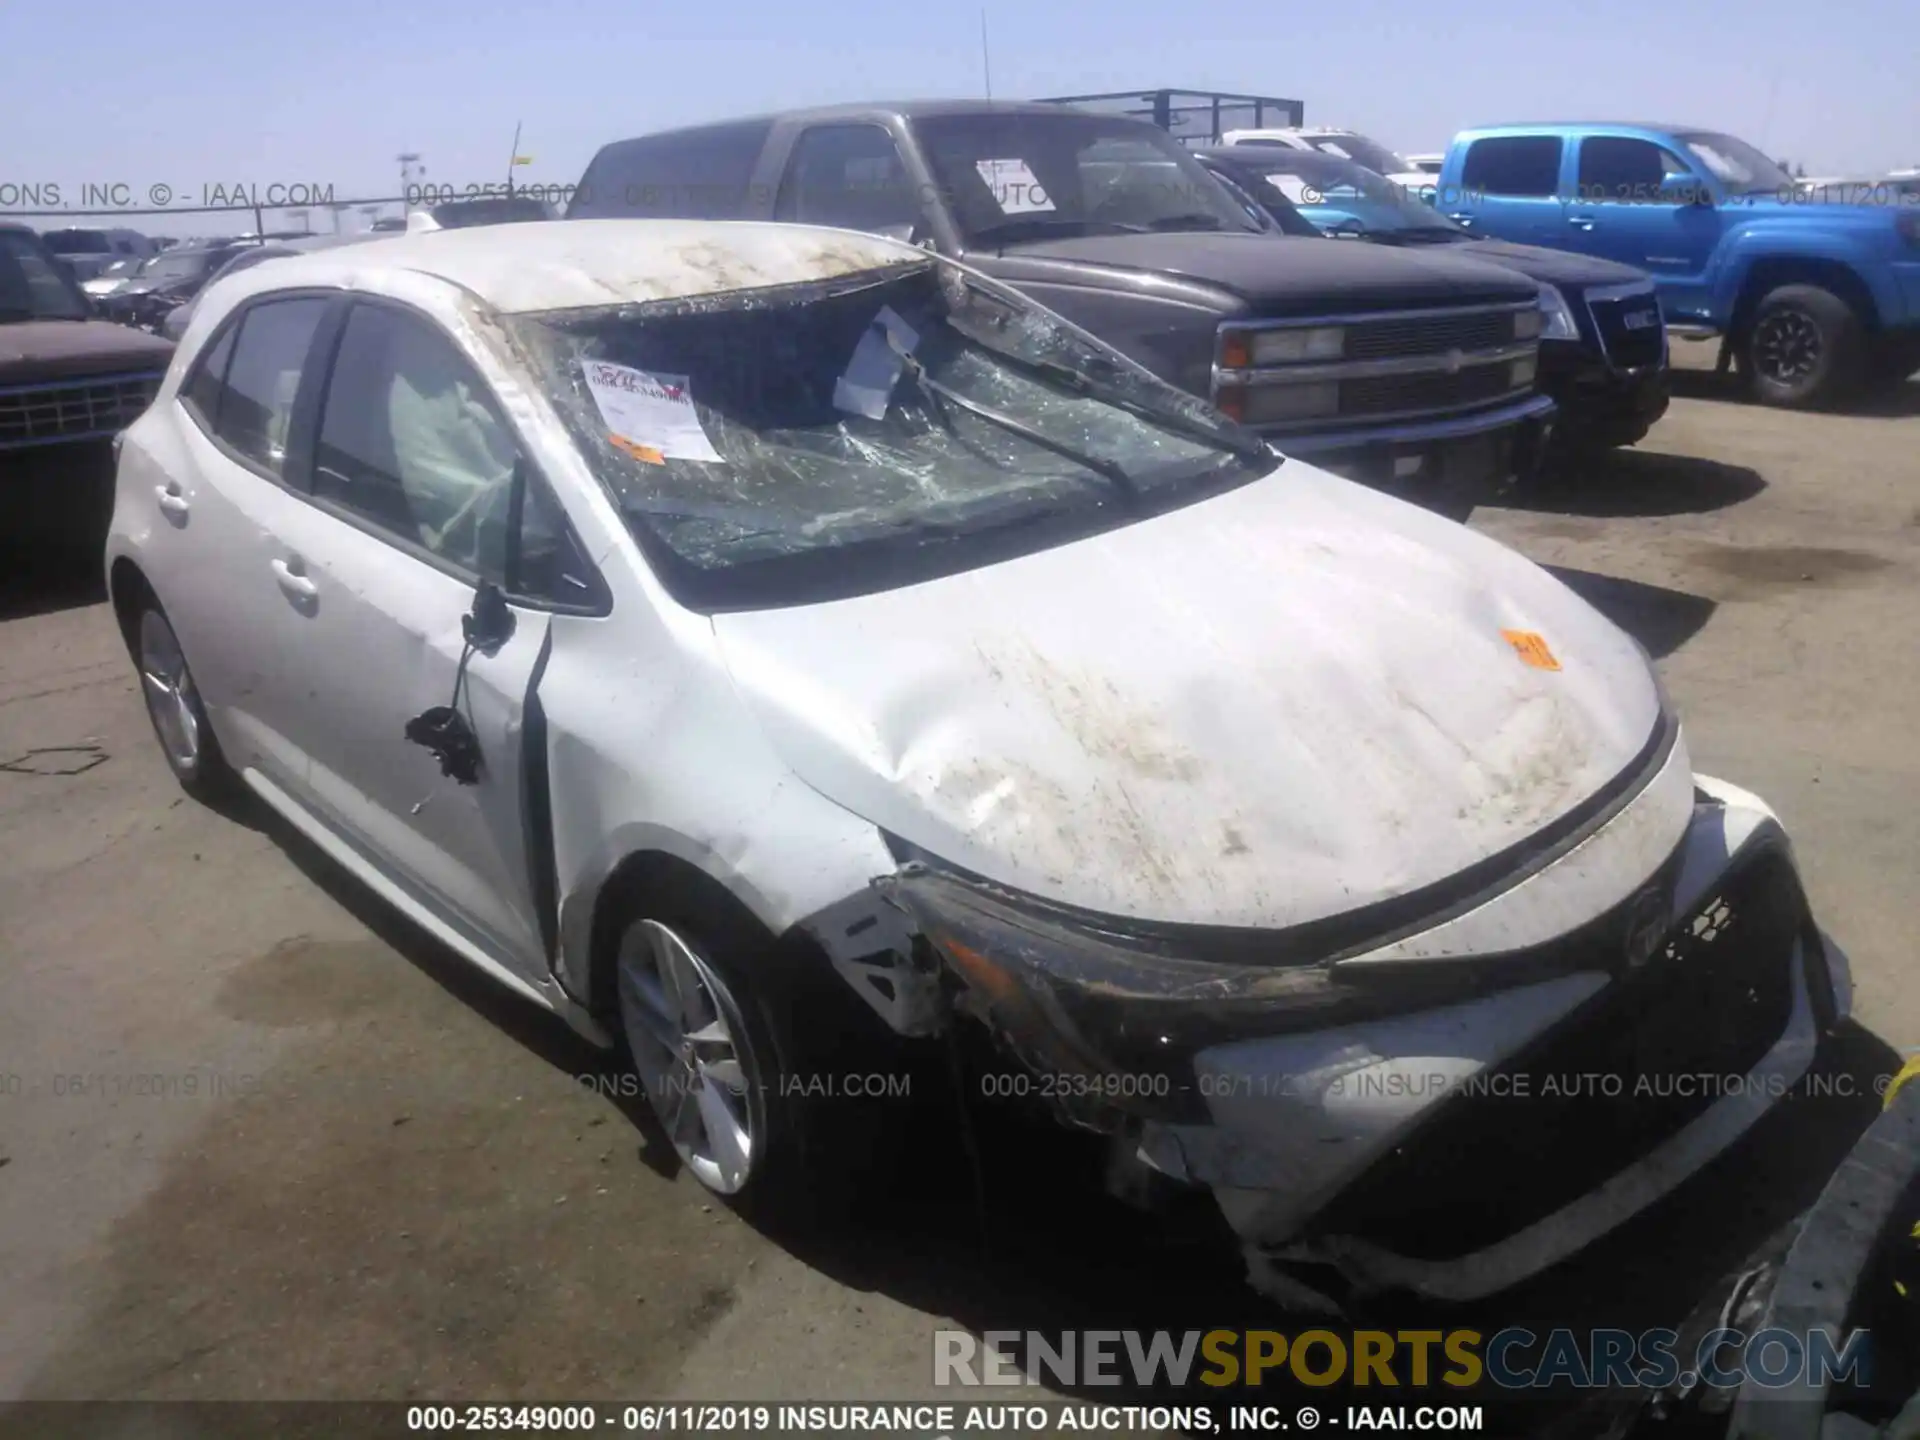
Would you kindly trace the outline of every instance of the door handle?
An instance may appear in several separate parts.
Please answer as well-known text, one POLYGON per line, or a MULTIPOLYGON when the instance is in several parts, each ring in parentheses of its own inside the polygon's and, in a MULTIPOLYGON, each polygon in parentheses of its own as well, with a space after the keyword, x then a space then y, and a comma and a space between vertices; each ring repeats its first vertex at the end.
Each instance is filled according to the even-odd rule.
POLYGON ((317 596, 318 587, 296 567, 300 563, 296 558, 292 562, 275 558, 270 564, 276 580, 283 593, 296 600, 311 600, 317 596))
POLYGON ((190 505, 182 493, 178 481, 170 481, 156 488, 157 503, 162 511, 175 516, 186 516, 190 510, 190 505))
POLYGON ((1449 212, 1447 217, 1464 226, 1471 226, 1474 222, 1474 217, 1471 213, 1459 212, 1449 212))
POLYGON ((1567 218, 1567 223, 1571 226, 1582 231, 1589 232, 1594 229, 1595 223, 1594 218, 1581 216, 1571 216, 1567 218))

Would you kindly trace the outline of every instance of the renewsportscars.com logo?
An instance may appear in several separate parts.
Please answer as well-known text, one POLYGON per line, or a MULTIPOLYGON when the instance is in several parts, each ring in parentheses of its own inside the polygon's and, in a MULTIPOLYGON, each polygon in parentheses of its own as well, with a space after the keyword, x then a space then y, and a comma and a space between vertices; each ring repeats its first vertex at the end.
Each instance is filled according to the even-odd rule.
POLYGON ((1843 1339, 1827 1331, 1713 1329, 1685 1349, 1676 1330, 1554 1329, 1543 1335, 1516 1326, 1487 1335, 1475 1330, 1335 1330, 1085 1331, 934 1331, 933 1379, 936 1386, 1164 1386, 1251 1387, 1269 1383, 1385 1389, 1430 1387, 1519 1389, 1692 1386, 1734 1388, 1751 1381, 1765 1388, 1868 1382, 1871 1339, 1867 1330, 1849 1331, 1843 1339))

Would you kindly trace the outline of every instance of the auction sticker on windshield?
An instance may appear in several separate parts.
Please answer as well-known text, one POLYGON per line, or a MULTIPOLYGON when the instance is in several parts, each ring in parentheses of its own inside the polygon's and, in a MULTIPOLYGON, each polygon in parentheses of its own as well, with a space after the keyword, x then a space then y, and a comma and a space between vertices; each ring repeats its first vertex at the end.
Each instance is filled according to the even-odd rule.
POLYGON ((894 387, 903 368, 904 358, 912 353, 918 342, 917 332, 889 306, 881 309, 856 347, 845 372, 835 381, 834 404, 839 408, 876 420, 884 419, 894 387))
POLYGON ((718 463, 723 460, 710 442, 692 405, 690 382, 686 376, 655 374, 607 362, 587 361, 584 367, 588 388, 616 446, 634 457, 658 465, 669 458, 718 463))
POLYGON ((1056 207, 1026 162, 1017 158, 1003 159, 980 159, 975 162, 977 171, 992 192, 996 203, 1004 213, 1011 214, 1055 211, 1056 207))

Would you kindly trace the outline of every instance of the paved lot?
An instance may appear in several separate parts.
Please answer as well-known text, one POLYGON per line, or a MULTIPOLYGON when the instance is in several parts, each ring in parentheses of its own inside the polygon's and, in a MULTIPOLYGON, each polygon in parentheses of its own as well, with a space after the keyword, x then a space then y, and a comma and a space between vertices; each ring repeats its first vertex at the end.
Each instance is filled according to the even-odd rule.
MULTIPOLYGON (((1193 1231, 1157 1238, 1082 1187, 1077 1153, 989 1130, 984 1223, 968 1170, 941 1145, 835 1235, 798 1247, 757 1234, 672 1171, 644 1126, 580 1080, 600 1063, 559 1027, 521 1009, 357 894, 310 848, 261 815, 221 816, 181 799, 158 755, 108 613, 88 580, 3 563, 0 594, 0 763, 53 746, 0 779, 0 1397, 908 1398, 931 1390, 929 1329, 1275 1323, 1193 1231)), ((1920 699, 1920 383, 1874 416, 1787 415, 1748 408, 1699 373, 1645 446, 1596 474, 1475 522, 1565 574, 1660 656, 1700 766, 1766 795, 1789 823, 1821 917, 1852 953, 1865 1025, 1895 1047, 1920 1045, 1920 990, 1907 981, 1920 914, 1920 762, 1912 736, 1920 699)), ((1500 1314, 1669 1318, 1687 1276, 1710 1273, 1813 1186, 1862 1120, 1860 1107, 1829 1107, 1773 1126, 1688 1197, 1500 1314), (1663 1273, 1660 1293, 1612 1282, 1638 1269, 1663 1273)), ((950 1134, 951 1108, 923 1093, 911 1109, 923 1134, 950 1134)))

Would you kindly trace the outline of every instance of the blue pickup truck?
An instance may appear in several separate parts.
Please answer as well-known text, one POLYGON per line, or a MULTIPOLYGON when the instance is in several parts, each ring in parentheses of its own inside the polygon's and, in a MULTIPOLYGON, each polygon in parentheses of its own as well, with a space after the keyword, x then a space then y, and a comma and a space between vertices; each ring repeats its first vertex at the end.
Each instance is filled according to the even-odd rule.
POLYGON ((1719 366, 1737 365, 1757 399, 1777 405, 1807 406, 1839 402, 1872 385, 1898 383, 1920 367, 1920 199, 1892 186, 1861 185, 1807 191, 1765 154, 1731 136, 1687 127, 1583 123, 1497 126, 1463 131, 1454 140, 1437 183, 1436 208, 1479 234, 1624 262, 1653 274, 1670 334, 1721 339, 1719 366))

